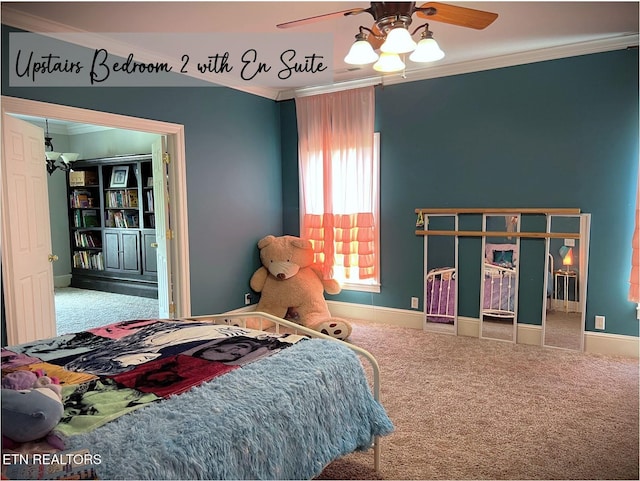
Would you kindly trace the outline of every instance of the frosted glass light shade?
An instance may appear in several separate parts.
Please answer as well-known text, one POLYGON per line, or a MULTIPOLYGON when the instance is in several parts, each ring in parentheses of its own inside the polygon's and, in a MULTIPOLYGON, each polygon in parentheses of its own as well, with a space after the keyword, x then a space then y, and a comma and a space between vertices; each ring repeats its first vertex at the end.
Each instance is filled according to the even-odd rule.
POLYGON ((80 153, 62 153, 61 156, 62 161, 67 164, 76 161, 79 157, 80 153))
POLYGON ((395 72, 403 70, 405 67, 404 63, 397 54, 382 52, 379 59, 373 66, 374 70, 385 73, 395 72))
POLYGON ((362 65, 375 62, 379 58, 377 53, 373 49, 370 43, 365 40, 357 40, 352 46, 346 57, 344 59, 345 63, 356 65, 362 65))
POLYGON ((409 57, 412 62, 430 62, 442 59, 445 55, 437 43, 433 38, 421 39, 416 48, 409 57))
POLYGON ((58 160, 58 159, 61 155, 61 153, 57 152, 49 151, 45 151, 45 155, 47 160, 53 161, 58 160))
POLYGON ((381 52, 386 53, 393 53, 398 54, 411 52, 415 49, 417 45, 406 28, 399 27, 393 29, 388 32, 385 42, 380 47, 381 52))

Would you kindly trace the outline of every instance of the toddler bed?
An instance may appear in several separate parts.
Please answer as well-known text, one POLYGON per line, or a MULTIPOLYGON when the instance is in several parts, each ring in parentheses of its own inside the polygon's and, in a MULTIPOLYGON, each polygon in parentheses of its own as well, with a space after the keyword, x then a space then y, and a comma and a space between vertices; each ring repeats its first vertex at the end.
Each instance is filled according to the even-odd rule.
POLYGON ((449 267, 437 268, 430 270, 426 277, 425 309, 427 322, 444 323, 453 324, 455 316, 456 286, 456 272, 455 268, 449 267))
MULTIPOLYGON (((485 255, 483 261, 482 310, 481 314, 493 317, 510 318, 515 316, 516 266, 518 255, 518 246, 514 244, 491 244, 487 243, 485 247, 485 255)), ((452 267, 433 268, 428 272, 425 279, 425 314, 428 322, 453 324, 455 316, 456 290, 456 269, 452 267)))
POLYGON ((375 469, 379 464, 379 436, 390 433, 394 427, 379 402, 379 376, 377 362, 367 351, 270 315, 255 312, 193 317, 188 319, 126 321, 95 329, 3 349, 3 375, 16 369, 42 370, 61 379, 65 412, 55 431, 64 441, 66 451, 89 455, 99 479, 310 479, 320 474, 326 465, 349 452, 373 448, 375 469), (360 359, 370 364, 372 387, 368 381, 360 359))
POLYGON ((485 248, 485 254, 483 270, 483 278, 482 315, 500 318, 511 318, 515 317, 516 269, 518 254, 518 244, 498 244, 486 243, 485 248))

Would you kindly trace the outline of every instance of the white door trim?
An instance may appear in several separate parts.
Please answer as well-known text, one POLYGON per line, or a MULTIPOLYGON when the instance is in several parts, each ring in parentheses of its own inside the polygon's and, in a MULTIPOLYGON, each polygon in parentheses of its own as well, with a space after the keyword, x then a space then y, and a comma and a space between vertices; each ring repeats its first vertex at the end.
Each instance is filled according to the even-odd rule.
MULTIPOLYGON (((186 175, 186 160, 184 126, 182 125, 72 107, 5 96, 1 96, 1 112, 3 117, 7 114, 15 114, 57 119, 158 134, 168 136, 171 161, 169 165, 170 185, 172 196, 172 223, 173 237, 168 254, 171 258, 173 272, 175 312, 175 317, 186 317, 191 315, 189 252, 186 175)), ((2 229, 7 228, 4 217, 1 222, 2 229)), ((1 182, 5 183, 5 177, 1 176, 1 182)))

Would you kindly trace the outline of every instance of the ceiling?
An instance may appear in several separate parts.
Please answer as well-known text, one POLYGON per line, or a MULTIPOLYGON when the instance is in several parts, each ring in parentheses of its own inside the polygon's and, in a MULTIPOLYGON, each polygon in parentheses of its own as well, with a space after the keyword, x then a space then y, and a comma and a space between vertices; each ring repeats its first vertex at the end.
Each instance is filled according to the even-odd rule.
POLYGON ((36 125, 51 134, 74 135, 113 130, 113 128, 95 125, 92 125, 57 119, 45 119, 41 117, 36 117, 28 115, 16 114, 11 114, 11 115, 36 125))
MULTIPOLYGON (((360 25, 371 27, 374 19, 367 13, 346 17, 340 16, 286 30, 299 33, 323 32, 332 34, 334 42, 334 63, 333 82, 326 85, 309 85, 296 89, 254 89, 253 93, 275 99, 290 98, 295 95, 377 83, 389 84, 444 76, 545 60, 638 46, 639 2, 447 2, 447 3, 497 13, 498 19, 483 31, 431 21, 430 29, 446 55, 442 60, 419 67, 408 63, 405 73, 380 75, 370 65, 358 68, 345 64, 343 60, 351 45, 360 25)), ((367 8, 370 3, 362 2, 160 2, 2 2, 2 23, 33 32, 91 32, 103 35, 107 32, 137 33, 156 32, 198 33, 225 32, 251 35, 259 42, 261 33, 285 31, 275 26, 280 23, 358 7, 367 8)), ((424 23, 414 15, 412 28, 424 23)))

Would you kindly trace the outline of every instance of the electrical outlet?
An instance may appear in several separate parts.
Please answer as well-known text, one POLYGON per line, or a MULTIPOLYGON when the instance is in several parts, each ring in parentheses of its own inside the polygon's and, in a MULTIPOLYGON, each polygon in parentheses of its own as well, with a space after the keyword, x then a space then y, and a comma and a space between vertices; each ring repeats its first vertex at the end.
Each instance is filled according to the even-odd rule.
POLYGON ((250 293, 246 293, 244 299, 245 305, 249 305, 251 302, 251 295, 250 293))
POLYGON ((575 239, 564 239, 564 245, 568 247, 575 247, 575 239))
POLYGON ((419 307, 419 299, 416 297, 411 297, 411 308, 414 309, 418 309, 419 307))
POLYGON ((595 316, 595 329, 602 330, 606 329, 605 328, 605 316, 595 316))

